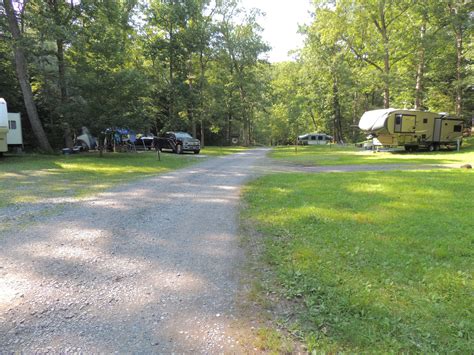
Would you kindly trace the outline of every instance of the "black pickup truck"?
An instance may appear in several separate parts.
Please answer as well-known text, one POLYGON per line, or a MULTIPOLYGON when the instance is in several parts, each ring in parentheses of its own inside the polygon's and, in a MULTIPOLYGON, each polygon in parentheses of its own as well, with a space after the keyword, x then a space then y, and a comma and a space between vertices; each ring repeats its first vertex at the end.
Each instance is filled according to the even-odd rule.
POLYGON ((160 151, 163 151, 163 149, 171 150, 177 154, 181 154, 185 151, 191 151, 195 154, 199 154, 200 150, 200 141, 192 137, 189 133, 183 132, 167 132, 156 139, 155 144, 160 151))

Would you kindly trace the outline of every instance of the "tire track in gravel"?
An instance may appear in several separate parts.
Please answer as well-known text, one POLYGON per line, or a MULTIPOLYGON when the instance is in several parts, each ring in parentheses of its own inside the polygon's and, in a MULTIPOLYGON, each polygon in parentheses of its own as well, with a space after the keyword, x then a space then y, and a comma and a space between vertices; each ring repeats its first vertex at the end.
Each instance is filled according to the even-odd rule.
POLYGON ((210 159, 194 166, 119 187, 86 200, 66 204, 58 214, 42 218, 27 229, 2 232, 0 236, 0 348, 2 352, 131 352, 150 353, 190 352, 207 353, 244 351, 239 342, 238 317, 235 306, 240 266, 244 259, 237 240, 238 228, 237 214, 241 186, 256 174, 255 167, 265 162, 266 149, 256 149, 225 157, 210 159))

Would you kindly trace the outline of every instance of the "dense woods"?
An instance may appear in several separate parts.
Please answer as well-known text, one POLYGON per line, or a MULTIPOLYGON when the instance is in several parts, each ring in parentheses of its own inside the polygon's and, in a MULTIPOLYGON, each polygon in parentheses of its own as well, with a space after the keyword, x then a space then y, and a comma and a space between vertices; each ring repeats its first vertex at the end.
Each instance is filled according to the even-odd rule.
POLYGON ((6 98, 11 112, 22 112, 29 123, 25 133, 31 145, 45 152, 72 144, 74 132, 86 125, 95 134, 108 127, 124 127, 157 134, 166 130, 187 130, 207 144, 229 144, 237 139, 240 144, 285 144, 294 140, 295 136, 310 131, 323 131, 333 135, 337 141, 355 141, 362 138, 355 126, 364 110, 387 107, 405 107, 449 112, 470 120, 473 114, 472 35, 472 3, 467 0, 367 0, 313 1, 313 23, 300 29, 307 37, 296 61, 270 64, 265 58, 270 47, 262 39, 259 21, 264 15, 256 9, 242 9, 237 0, 120 0, 108 1, 86 0, 0 0, 0 97, 6 98))

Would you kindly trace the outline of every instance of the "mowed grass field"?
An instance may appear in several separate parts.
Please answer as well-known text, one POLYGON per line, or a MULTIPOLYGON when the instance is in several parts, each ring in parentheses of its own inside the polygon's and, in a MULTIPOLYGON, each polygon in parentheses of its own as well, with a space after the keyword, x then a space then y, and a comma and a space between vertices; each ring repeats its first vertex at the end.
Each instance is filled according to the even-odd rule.
POLYGON ((105 153, 102 158, 96 153, 86 153, 74 155, 33 155, 29 154, 19 155, 8 155, 0 159, 0 208, 17 203, 34 203, 44 198, 55 197, 82 197, 103 191, 115 185, 180 168, 202 161, 203 156, 214 156, 232 154, 243 150, 245 148, 233 147, 205 147, 200 155, 188 154, 178 155, 170 153, 161 153, 161 161, 157 160, 156 152, 120 153, 105 153))
MULTIPOLYGON (((260 269, 265 270, 254 291, 264 306, 272 308, 276 301, 268 302, 268 296, 273 294, 287 305, 286 318, 277 320, 281 326, 302 340, 310 351, 361 353, 472 353, 474 322, 473 254, 474 250, 474 200, 472 196, 474 174, 473 170, 452 169, 448 170, 304 174, 278 174, 262 177, 249 185, 244 196, 246 204, 242 212, 242 219, 253 234, 252 241, 262 248, 260 269)), ((263 329, 259 347, 277 352, 288 347, 280 333, 263 329)))
POLYGON ((352 146, 325 145, 315 146, 298 146, 296 151, 294 146, 278 147, 273 150, 269 157, 285 162, 309 166, 339 165, 384 164, 455 164, 474 163, 474 138, 469 138, 464 140, 460 151, 441 150, 437 152, 420 151, 413 153, 409 153, 402 150, 392 151, 394 152, 381 151, 377 153, 352 146))

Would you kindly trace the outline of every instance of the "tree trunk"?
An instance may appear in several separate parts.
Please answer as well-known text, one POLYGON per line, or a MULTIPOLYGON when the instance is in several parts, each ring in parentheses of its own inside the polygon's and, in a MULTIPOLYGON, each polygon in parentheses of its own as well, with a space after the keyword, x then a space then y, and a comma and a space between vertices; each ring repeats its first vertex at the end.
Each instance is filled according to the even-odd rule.
POLYGON ((27 68, 27 64, 24 52, 21 46, 22 37, 13 7, 12 0, 3 0, 6 15, 7 15, 9 27, 14 42, 14 46, 15 67, 17 76, 22 93, 29 120, 34 134, 38 142, 39 148, 46 153, 52 153, 53 150, 49 142, 39 118, 36 106, 34 101, 27 68))
POLYGON ((229 111, 227 114, 227 125, 226 140, 228 145, 231 145, 231 138, 232 120, 232 113, 229 111))
POLYGON ((359 100, 357 91, 356 93, 355 91, 354 95, 352 109, 352 141, 355 142, 357 141, 357 135, 358 131, 357 128, 357 114, 358 100, 359 100))
POLYGON ((457 81, 456 86, 456 95, 455 108, 456 116, 461 117, 462 113, 462 83, 463 77, 462 73, 463 69, 463 34, 461 28, 456 28, 456 50, 457 54, 456 73, 456 77, 457 81))
POLYGON ((342 131, 341 114, 341 110, 339 98, 338 86, 338 82, 336 77, 334 77, 333 82, 333 113, 334 123, 333 121, 334 129, 334 137, 335 141, 341 143, 343 142, 342 131))
POLYGON ((415 98, 415 110, 421 110, 423 106, 423 82, 424 78, 425 58, 425 46, 424 39, 426 31, 426 24, 427 23, 423 22, 420 29, 421 44, 418 53, 418 61, 419 59, 416 77, 415 98))
POLYGON ((383 40, 384 54, 383 80, 384 84, 383 92, 384 98, 384 108, 390 108, 390 63, 389 38, 387 32, 387 26, 385 8, 385 2, 383 1, 379 3, 379 20, 375 19, 374 18, 374 22, 383 40))
MULTIPOLYGON (((56 40, 57 45, 57 49, 58 71, 58 79, 60 91, 61 99, 61 105, 64 107, 67 102, 68 98, 66 79, 66 69, 64 57, 64 42, 61 38, 56 40)), ((64 142, 66 147, 70 148, 74 147, 73 146, 72 132, 69 122, 63 122, 64 128, 64 142)))
POLYGON ((204 148, 205 144, 205 141, 204 130, 205 132, 204 128, 203 121, 202 119, 200 123, 201 137, 201 149, 204 148))
POLYGON ((317 129, 317 125, 313 110, 312 109, 310 106, 309 109, 310 117, 311 117, 315 132, 317 129))
POLYGON ((174 120, 174 46, 174 42, 173 27, 172 20, 170 17, 169 40, 169 86, 170 84, 169 93, 169 98, 168 96, 169 102, 168 111, 169 119, 172 123, 174 120))
POLYGON ((389 108, 390 106, 390 66, 388 50, 387 48, 384 57, 384 108, 389 108))
POLYGON ((57 46, 57 52, 58 68, 59 88, 60 86, 61 102, 63 104, 67 102, 67 95, 66 74, 66 70, 64 58, 64 42, 61 38, 56 40, 57 46))

